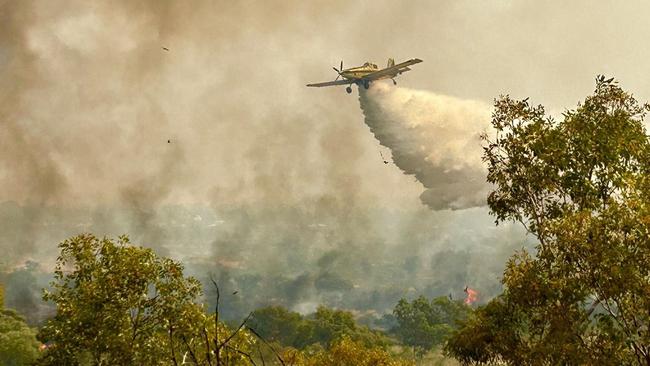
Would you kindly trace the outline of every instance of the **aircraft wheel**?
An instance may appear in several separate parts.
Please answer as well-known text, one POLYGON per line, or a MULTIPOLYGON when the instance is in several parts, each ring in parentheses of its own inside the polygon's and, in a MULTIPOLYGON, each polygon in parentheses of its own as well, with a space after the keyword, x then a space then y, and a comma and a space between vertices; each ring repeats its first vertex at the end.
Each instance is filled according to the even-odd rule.
POLYGON ((364 88, 367 89, 369 88, 370 84, 368 81, 365 81, 364 84, 364 88))
POLYGON ((347 87, 346 88, 346 92, 349 94, 353 93, 352 92, 352 88, 349 86, 347 87))

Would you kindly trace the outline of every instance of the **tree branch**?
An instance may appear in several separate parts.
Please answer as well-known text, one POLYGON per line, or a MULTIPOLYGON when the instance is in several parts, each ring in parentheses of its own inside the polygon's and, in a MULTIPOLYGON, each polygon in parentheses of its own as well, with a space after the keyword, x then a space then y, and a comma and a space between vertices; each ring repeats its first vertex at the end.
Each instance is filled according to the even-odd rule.
POLYGON ((280 356, 279 354, 275 349, 268 341, 252 328, 249 326, 247 326, 247 329, 270 348, 275 355, 279 362, 284 366, 286 366, 285 362, 284 361, 280 356))
POLYGON ((247 357, 252 364, 253 366, 257 366, 252 357, 247 353, 236 348, 226 345, 225 347, 234 351, 247 357))
POLYGON ((168 334, 169 334, 169 339, 171 351, 171 357, 174 365, 177 366, 177 362, 174 349, 173 336, 173 326, 170 322, 168 334))
POLYGON ((197 358, 187 340, 185 335, 182 335, 182 339, 188 350, 193 361, 196 365, 198 365, 200 364, 197 358))
POLYGON ((219 335, 219 312, 220 292, 219 287, 217 283, 213 277, 210 273, 210 279, 215 287, 217 294, 215 309, 215 335, 214 340, 215 354, 217 366, 220 366, 220 358, 219 335))
POLYGON ((252 315, 252 312, 247 315, 247 316, 242 322, 237 329, 220 344, 219 348, 223 347, 223 346, 227 345, 228 342, 241 330, 252 315))

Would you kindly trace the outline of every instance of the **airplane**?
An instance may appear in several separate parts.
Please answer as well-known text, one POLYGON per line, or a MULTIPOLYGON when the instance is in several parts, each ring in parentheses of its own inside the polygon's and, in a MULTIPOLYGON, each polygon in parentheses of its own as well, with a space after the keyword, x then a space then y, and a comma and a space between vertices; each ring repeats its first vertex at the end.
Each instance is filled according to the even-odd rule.
POLYGON ((347 69, 343 69, 343 61, 341 61, 340 68, 332 67, 338 74, 337 78, 333 81, 319 83, 307 84, 308 87, 320 87, 340 85, 348 85, 346 91, 349 95, 352 91, 351 85, 356 84, 359 86, 363 85, 365 89, 368 89, 372 81, 383 79, 391 79, 396 86, 395 77, 407 71, 411 70, 409 66, 422 62, 422 60, 416 58, 397 64, 390 57, 386 68, 379 69, 376 64, 367 61, 363 66, 355 67, 347 69), (341 81, 338 77, 342 77, 341 81))

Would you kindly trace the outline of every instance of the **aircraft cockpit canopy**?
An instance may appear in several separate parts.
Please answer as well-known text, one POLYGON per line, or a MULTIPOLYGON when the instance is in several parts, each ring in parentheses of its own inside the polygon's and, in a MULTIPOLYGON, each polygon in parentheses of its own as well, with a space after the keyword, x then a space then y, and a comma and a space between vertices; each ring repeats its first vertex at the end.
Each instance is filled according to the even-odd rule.
POLYGON ((378 68, 376 64, 370 62, 366 62, 364 65, 364 66, 368 66, 374 69, 377 69, 378 68))

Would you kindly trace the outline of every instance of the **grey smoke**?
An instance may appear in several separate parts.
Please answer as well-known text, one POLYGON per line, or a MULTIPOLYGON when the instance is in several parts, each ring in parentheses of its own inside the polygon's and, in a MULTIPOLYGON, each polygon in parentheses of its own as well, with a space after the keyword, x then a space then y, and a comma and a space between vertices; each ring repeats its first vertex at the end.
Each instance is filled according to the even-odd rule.
MULTIPOLYGON (((357 102, 339 89, 305 91, 304 83, 332 77, 330 67, 343 58, 348 66, 370 59, 421 57, 427 61, 403 82, 427 89, 439 81, 443 91, 492 98, 496 88, 486 83, 469 86, 470 74, 451 72, 436 75, 426 68, 445 69, 444 60, 432 57, 442 51, 455 66, 473 60, 446 51, 459 47, 440 27, 468 13, 454 5, 421 3, 409 7, 392 2, 369 8, 361 3, 303 2, 262 3, 231 1, 162 2, 158 1, 0 2, 0 246, 11 269, 33 258, 45 270, 51 269, 57 254, 56 243, 85 230, 100 235, 130 234, 132 240, 183 261, 189 272, 203 278, 212 271, 226 289, 240 292, 228 300, 228 314, 271 303, 307 311, 316 304, 388 311, 399 297, 417 293, 445 295, 444 291, 488 277, 493 285, 506 255, 492 247, 516 247, 523 233, 494 229, 486 210, 430 211, 417 200, 422 185, 381 160, 380 147, 361 120, 357 102), (471 268, 454 268, 453 280, 434 258, 442 251, 462 254, 444 254, 471 268), (388 25, 370 32, 361 22, 350 21, 351 14, 388 25), (426 37, 439 42, 434 49, 412 54, 426 37), (488 256, 496 266, 472 266, 488 256), (441 22, 428 20, 423 14, 439 14, 441 22), (408 37, 393 31, 406 26, 408 37), (468 234, 467 225, 478 229, 468 234)), ((467 201, 454 196, 454 170, 437 176, 423 172, 416 175, 431 186, 437 207, 463 208, 479 204, 475 196, 467 201), (431 180, 438 179, 445 192, 434 191, 431 180)), ((397 164, 408 167, 410 156, 395 157, 397 164)), ((471 174, 473 163, 459 166, 471 174)))
POLYGON ((53 315, 55 311, 53 305, 44 303, 41 299, 43 288, 47 288, 49 283, 53 277, 51 273, 40 268, 39 264, 28 260, 24 265, 15 267, 9 270, 0 265, 0 281, 4 286, 5 293, 3 306, 14 309, 20 312, 25 316, 28 323, 32 325, 39 325, 46 318, 53 315))

